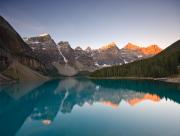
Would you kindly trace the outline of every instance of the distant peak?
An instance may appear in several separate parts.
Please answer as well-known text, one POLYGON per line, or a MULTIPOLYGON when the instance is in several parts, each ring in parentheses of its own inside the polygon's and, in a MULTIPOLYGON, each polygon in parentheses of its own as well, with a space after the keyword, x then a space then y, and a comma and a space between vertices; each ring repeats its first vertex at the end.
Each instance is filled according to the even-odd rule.
POLYGON ((83 49, 79 46, 78 46, 74 49, 77 50, 81 50, 83 49))
POLYGON ((85 51, 90 52, 92 50, 91 47, 88 46, 85 50, 85 51))
POLYGON ((143 53, 143 54, 150 55, 154 55, 162 51, 162 50, 158 45, 154 44, 147 47, 141 47, 131 43, 129 43, 123 48, 126 49, 130 50, 139 51, 143 53))
POLYGON ((142 49, 142 52, 145 54, 153 54, 151 55, 157 54, 163 50, 157 45, 153 44, 154 45, 151 45, 147 47, 142 49))
POLYGON ((161 49, 158 45, 154 44, 147 47, 148 48, 157 48, 161 49))
POLYGON ((139 49, 140 47, 136 45, 129 42, 124 48, 124 49, 135 50, 139 49))
POLYGON ((68 41, 61 41, 57 44, 62 48, 67 48, 72 49, 68 41))
POLYGON ((86 49, 87 50, 92 48, 88 46, 86 49))
POLYGON ((113 48, 117 48, 117 46, 115 42, 111 42, 111 43, 105 45, 100 48, 101 50, 105 50, 113 48))
POLYGON ((32 37, 30 37, 26 39, 23 40, 26 41, 29 43, 37 44, 41 43, 45 43, 48 44, 46 43, 50 44, 55 45, 55 42, 54 41, 49 34, 46 33, 46 34, 37 35, 32 37))
POLYGON ((69 42, 67 41, 61 41, 57 44, 60 45, 69 45, 69 42))

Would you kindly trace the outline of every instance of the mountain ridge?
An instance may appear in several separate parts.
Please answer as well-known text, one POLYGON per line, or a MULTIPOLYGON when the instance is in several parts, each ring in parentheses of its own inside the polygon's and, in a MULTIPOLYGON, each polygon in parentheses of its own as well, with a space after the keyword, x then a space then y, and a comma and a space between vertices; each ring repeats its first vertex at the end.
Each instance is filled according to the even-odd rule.
MULTIPOLYGON (((146 54, 141 51, 133 50, 128 50, 124 48, 122 48, 120 49, 115 42, 111 42, 97 49, 93 49, 90 47, 85 48, 87 49, 83 49, 79 46, 75 47, 77 48, 72 48, 68 41, 61 41, 57 43, 53 42, 54 43, 49 42, 48 44, 54 44, 54 47, 58 49, 55 50, 58 50, 61 58, 61 63, 67 64, 67 63, 74 67, 76 69, 82 70, 83 69, 90 71, 96 70, 96 69, 113 65, 124 64, 132 62, 136 60, 145 58, 150 57, 155 54, 150 54, 150 55, 146 53, 146 54), (89 68, 87 67, 90 66, 89 68)), ((40 44, 40 46, 46 43, 42 39, 41 41, 37 41, 41 43, 32 42, 31 39, 39 39, 43 38, 50 37, 50 40, 52 40, 51 36, 47 33, 46 34, 40 35, 36 37, 28 38, 25 39, 26 43, 30 44, 31 46, 34 44, 33 48, 38 48, 37 45, 40 44), (28 40, 29 38, 29 42, 28 40)))
MULTIPOLYGON (((146 53, 146 50, 153 50, 154 47, 154 50, 158 50, 153 53, 149 53, 152 55, 152 54, 156 54, 162 51, 164 49, 160 48, 157 44, 151 44, 147 46, 142 46, 141 44, 141 46, 134 44, 130 42, 127 43, 124 47, 120 48, 118 46, 116 43, 117 42, 110 42, 108 43, 104 45, 103 45, 97 49, 93 48, 89 46, 88 47, 84 49, 80 46, 77 46, 73 48, 70 46, 71 48, 75 50, 77 48, 79 48, 80 50, 80 48, 85 51, 87 50, 91 51, 92 50, 105 50, 114 48, 121 49, 137 50, 142 50, 140 51, 144 52, 144 54, 148 55, 148 53, 146 53)), ((49 33, 41 33, 43 34, 39 34, 39 35, 27 38, 24 39, 25 43, 27 40, 28 39, 36 39, 44 37, 44 38, 46 37, 50 37, 51 40, 52 38, 49 33)), ((57 43, 56 42, 57 46, 60 42, 64 42, 64 44, 68 43, 70 45, 68 41, 61 41, 57 43)))
POLYGON ((146 55, 141 52, 132 50, 119 49, 116 43, 112 42, 105 45, 98 49, 93 49, 89 47, 83 49, 80 47, 72 48, 68 41, 61 41, 57 44, 50 35, 51 34, 46 33, 35 36, 22 39, 18 33, 15 30, 6 20, 1 17, 0 20, 0 37, 1 57, 3 60, 0 69, 3 70, 7 69, 11 63, 10 61, 12 60, 27 66, 28 67, 41 73, 50 76, 74 76, 82 72, 84 73, 91 72, 101 68, 116 65, 121 65, 125 64, 130 63, 137 60, 149 57, 152 55, 146 55), (15 55, 17 59, 11 59, 14 58, 15 55))
POLYGON ((178 75, 179 70, 178 69, 178 68, 180 64, 180 40, 179 40, 174 43, 161 52, 154 56, 149 58, 136 61, 133 62, 125 65, 120 66, 120 65, 101 69, 97 70, 90 75, 93 77, 150 77, 157 78, 171 76, 175 74, 178 75))
POLYGON ((160 53, 162 50, 159 46, 155 44, 147 46, 148 47, 143 47, 130 43, 129 43, 123 47, 123 49, 132 50, 142 52, 143 54, 150 55, 154 55, 160 53))

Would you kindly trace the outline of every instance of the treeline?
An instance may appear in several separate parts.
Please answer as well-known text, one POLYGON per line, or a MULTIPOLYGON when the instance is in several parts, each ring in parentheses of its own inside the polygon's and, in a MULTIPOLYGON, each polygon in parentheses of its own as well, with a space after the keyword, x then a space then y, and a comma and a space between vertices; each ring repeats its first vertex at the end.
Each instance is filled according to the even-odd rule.
POLYGON ((150 58, 137 61, 128 64, 122 65, 117 65, 110 67, 103 68, 92 73, 91 74, 90 76, 93 77, 163 77, 179 73, 177 68, 180 64, 180 40, 179 40, 164 50, 160 53, 155 56, 150 58))

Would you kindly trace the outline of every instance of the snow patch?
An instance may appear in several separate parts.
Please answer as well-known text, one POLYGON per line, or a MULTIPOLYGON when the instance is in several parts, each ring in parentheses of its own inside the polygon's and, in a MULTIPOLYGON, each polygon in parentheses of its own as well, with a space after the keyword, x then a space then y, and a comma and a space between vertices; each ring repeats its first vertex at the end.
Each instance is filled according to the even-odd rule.
POLYGON ((123 60, 125 64, 129 63, 124 59, 125 60, 123 60))
POLYGON ((95 66, 101 67, 100 66, 97 62, 96 63, 95 61, 95 66))
POLYGON ((98 67, 110 67, 111 65, 106 64, 100 65, 96 62, 95 61, 95 65, 98 67))
POLYGON ((65 63, 69 62, 68 61, 64 55, 62 53, 60 48, 62 47, 58 46, 58 50, 60 54, 63 58, 65 63))
POLYGON ((49 33, 45 33, 38 35, 41 37, 49 35, 47 34, 49 33))
POLYGON ((102 67, 110 67, 112 65, 103 64, 102 67))
POLYGON ((139 58, 144 57, 141 55, 136 56, 139 58))

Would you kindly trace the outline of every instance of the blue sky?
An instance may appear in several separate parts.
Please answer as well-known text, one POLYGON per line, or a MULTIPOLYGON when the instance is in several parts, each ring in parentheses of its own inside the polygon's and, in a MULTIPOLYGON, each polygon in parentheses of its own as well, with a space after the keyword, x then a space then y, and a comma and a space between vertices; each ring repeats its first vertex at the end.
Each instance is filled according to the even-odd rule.
POLYGON ((63 41, 69 41, 72 47, 80 46, 84 48, 90 46, 93 48, 97 48, 107 43, 115 41, 120 48, 129 42, 137 44, 146 46, 150 44, 159 44, 163 49, 180 38, 180 0, 0 0, 0 14, 8 20, 18 32, 22 37, 28 37, 38 35, 42 33, 49 33, 56 42, 63 41))

